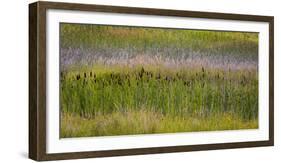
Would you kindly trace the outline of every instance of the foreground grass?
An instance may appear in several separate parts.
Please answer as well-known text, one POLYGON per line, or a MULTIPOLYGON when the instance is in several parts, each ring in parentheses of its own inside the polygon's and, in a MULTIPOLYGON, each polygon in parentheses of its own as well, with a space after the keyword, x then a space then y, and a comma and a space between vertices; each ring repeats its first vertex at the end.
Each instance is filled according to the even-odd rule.
POLYGON ((79 115, 67 113, 62 113, 61 118, 61 134, 60 132, 62 138, 75 137, 107 136, 119 135, 142 134, 168 133, 183 132, 207 131, 226 130, 249 129, 254 129, 258 127, 258 119, 244 120, 234 114, 228 113, 218 113, 208 117, 192 114, 194 115, 179 115, 175 116, 171 115, 164 115, 158 112, 153 112, 142 109, 137 111, 115 112, 108 114, 104 115, 100 115, 90 119, 80 117, 79 115))

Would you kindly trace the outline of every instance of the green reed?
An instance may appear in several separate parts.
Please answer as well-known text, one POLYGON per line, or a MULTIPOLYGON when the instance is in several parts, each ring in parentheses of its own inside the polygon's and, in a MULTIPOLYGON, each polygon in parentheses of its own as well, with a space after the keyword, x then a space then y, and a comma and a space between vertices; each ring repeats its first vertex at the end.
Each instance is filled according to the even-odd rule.
POLYGON ((139 110, 143 108, 147 110, 160 113, 164 115, 168 114, 173 115, 198 114, 202 116, 210 116, 215 113, 222 113, 226 112, 235 114, 244 119, 256 119, 258 114, 258 86, 257 73, 254 71, 228 71, 216 69, 212 70, 197 69, 193 70, 187 69, 171 70, 163 68, 145 69, 143 67, 133 68, 124 67, 120 68, 99 68, 95 72, 95 68, 86 70, 83 72, 78 72, 74 71, 61 74, 61 83, 60 96, 61 108, 63 112, 75 113, 87 118, 114 112, 126 112, 132 110, 139 110))

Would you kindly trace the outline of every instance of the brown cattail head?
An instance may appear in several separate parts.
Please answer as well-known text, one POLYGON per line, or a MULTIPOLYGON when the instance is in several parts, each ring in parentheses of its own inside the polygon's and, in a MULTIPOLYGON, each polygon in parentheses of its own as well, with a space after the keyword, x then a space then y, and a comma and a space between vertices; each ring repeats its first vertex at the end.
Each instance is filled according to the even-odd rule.
POLYGON ((131 84, 129 78, 128 81, 128 85, 130 88, 131 84))
POLYGON ((204 72, 202 76, 204 79, 206 75, 205 74, 204 72))
POLYGON ((80 74, 76 75, 76 80, 79 80, 80 78, 80 74))
POLYGON ((142 74, 146 72, 145 71, 143 67, 142 66, 141 72, 142 74))
POLYGON ((158 75, 157 74, 156 79, 161 79, 161 76, 159 72, 158 75))
POLYGON ((203 82, 202 85, 203 88, 205 86, 205 82, 203 82))

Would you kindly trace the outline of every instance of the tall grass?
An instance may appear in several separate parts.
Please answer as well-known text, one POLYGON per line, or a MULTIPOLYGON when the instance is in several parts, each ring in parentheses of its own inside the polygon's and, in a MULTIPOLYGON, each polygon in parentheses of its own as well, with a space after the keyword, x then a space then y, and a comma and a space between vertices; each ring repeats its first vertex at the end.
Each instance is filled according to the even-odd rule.
POLYGON ((226 71, 218 69, 210 70, 206 70, 202 67, 201 69, 183 69, 173 70, 162 67, 151 67, 146 69, 139 67, 134 69, 126 67, 109 67, 97 66, 96 68, 90 69, 86 69, 82 72, 70 72, 62 74, 63 78, 61 82, 61 102, 62 112, 77 115, 84 118, 94 119, 101 116, 139 111, 143 109, 152 113, 159 114, 165 116, 196 116, 209 118, 221 114, 229 114, 239 118, 241 120, 249 121, 258 119, 258 84, 257 73, 254 71, 226 71))
POLYGON ((154 133, 180 132, 235 129, 258 128, 258 73, 257 68, 258 34, 254 33, 183 30, 152 28, 124 27, 91 25, 67 24, 61 24, 61 47, 60 62, 61 66, 60 83, 61 131, 61 137, 92 136, 122 135, 127 134, 154 133))

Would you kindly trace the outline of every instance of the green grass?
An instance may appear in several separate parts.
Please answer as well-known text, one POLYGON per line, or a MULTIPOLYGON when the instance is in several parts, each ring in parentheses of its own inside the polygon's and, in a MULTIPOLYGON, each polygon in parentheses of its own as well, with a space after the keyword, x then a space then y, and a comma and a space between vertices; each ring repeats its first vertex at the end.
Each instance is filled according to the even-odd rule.
POLYGON ((156 28, 109 26, 74 24, 62 23, 60 28, 61 32, 61 48, 79 48, 102 49, 124 49, 133 50, 134 53, 166 53, 161 55, 177 56, 181 50, 186 51, 199 52, 201 53, 225 55, 229 53, 232 55, 244 54, 244 57, 248 55, 252 56, 257 54, 258 46, 258 33, 213 31, 191 30, 180 30, 160 28, 156 28))
MULTIPOLYGON (((253 70, 243 71, 233 71, 216 69, 212 69, 205 70, 204 68, 196 69, 171 69, 163 67, 147 67, 145 70, 143 67, 131 68, 124 66, 96 66, 94 68, 68 72, 61 75, 61 107, 63 115, 69 116, 68 114, 91 120, 80 122, 88 127, 91 122, 94 128, 101 118, 106 117, 110 119, 119 115, 120 121, 134 121, 129 117, 125 117, 131 114, 137 115, 143 112, 144 109, 149 114, 153 113, 164 117, 164 119, 172 120, 170 125, 175 121, 184 122, 182 127, 175 127, 175 130, 170 127, 163 127, 167 124, 167 120, 159 121, 159 123, 166 123, 156 125, 155 132, 182 132, 191 131, 194 127, 198 130, 217 130, 237 128, 237 129, 249 126, 254 127, 258 117, 258 87, 257 72, 253 70), (224 124, 219 126, 216 122, 221 120, 219 119, 213 123, 209 122, 221 116, 216 115, 229 115, 233 122, 229 123, 221 122, 224 124), (198 119, 198 124, 202 123, 201 127, 199 125, 193 127, 185 125, 190 121, 194 120, 193 115, 196 115, 198 119), (242 122, 248 124, 239 126, 242 122), (207 122, 211 126, 206 127, 207 122), (158 130, 157 125, 162 126, 158 130)), ((141 131, 131 131, 131 127, 128 123, 127 129, 124 128, 120 134, 137 134, 141 131)), ((101 131, 89 129, 91 131, 85 131, 88 135, 96 136, 101 131)), ((62 136, 68 136, 75 135, 75 133, 66 133, 72 131, 63 129, 62 136)), ((70 124, 64 124, 67 120, 63 117, 62 127, 70 124)), ((106 130, 105 135, 111 129, 102 129, 106 130)))
POLYGON ((179 115, 178 116, 164 115, 158 112, 147 111, 146 109, 141 109, 139 110, 134 110, 123 112, 114 112, 109 114, 96 116, 95 118, 84 118, 80 116, 73 114, 67 113, 63 113, 61 121, 62 122, 61 131, 61 137, 65 138, 70 137, 81 137, 104 136, 126 135, 135 134, 144 134, 167 133, 186 132, 204 131, 227 130, 250 129, 254 129, 258 127, 258 123, 257 119, 247 120, 242 119, 234 114, 226 113, 217 113, 211 116, 207 117, 203 117, 196 115, 189 115, 185 116, 179 115))
POLYGON ((213 31, 153 28, 72 24, 62 23, 60 27, 60 95, 61 125, 60 136, 64 138, 69 137, 98 136, 163 133, 222 130, 249 129, 258 128, 258 33, 213 31))

